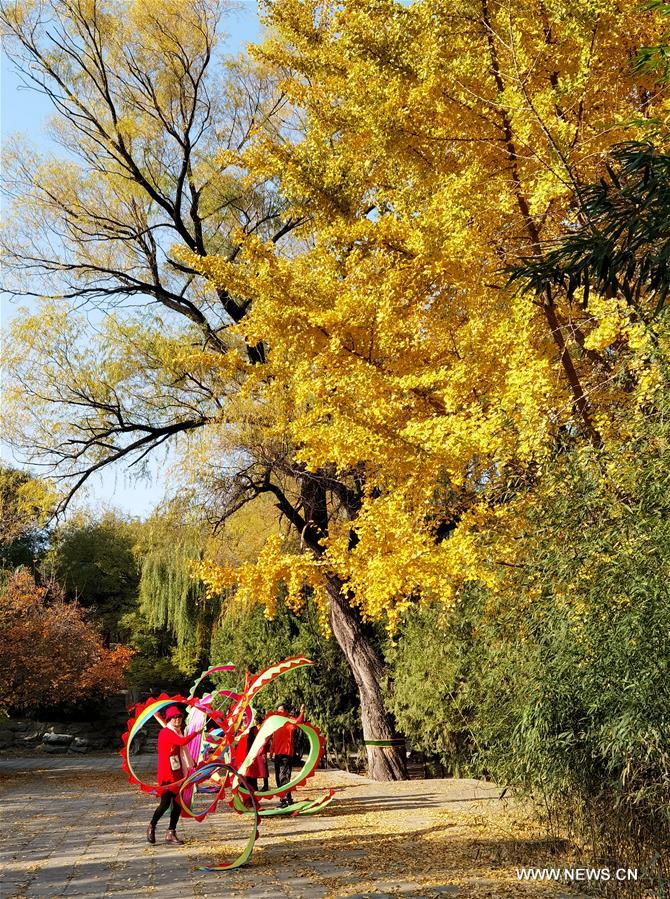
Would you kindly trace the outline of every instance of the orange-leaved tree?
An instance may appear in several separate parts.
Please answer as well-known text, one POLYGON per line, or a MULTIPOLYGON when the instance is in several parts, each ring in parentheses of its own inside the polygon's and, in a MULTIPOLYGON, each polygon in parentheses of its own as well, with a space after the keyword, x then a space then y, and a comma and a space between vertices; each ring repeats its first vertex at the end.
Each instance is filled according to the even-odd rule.
POLYGON ((122 646, 104 648, 99 634, 86 620, 84 612, 78 604, 66 601, 61 589, 55 582, 40 586, 26 569, 16 569, 0 592, 0 613, 3 623, 3 638, 0 644, 0 701, 3 709, 22 710, 75 702, 94 697, 102 697, 122 689, 124 673, 133 652, 122 646))

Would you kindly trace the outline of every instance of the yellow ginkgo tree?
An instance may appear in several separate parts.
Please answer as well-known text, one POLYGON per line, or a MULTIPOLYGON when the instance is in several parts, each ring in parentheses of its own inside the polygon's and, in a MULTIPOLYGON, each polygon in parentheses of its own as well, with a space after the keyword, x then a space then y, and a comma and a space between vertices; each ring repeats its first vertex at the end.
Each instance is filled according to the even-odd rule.
POLYGON ((611 144, 640 134, 646 116, 664 114, 664 91, 632 71, 630 56, 659 26, 652 14, 625 15, 616 3, 527 4, 472 2, 393 3, 364 0, 333 4, 290 0, 266 5, 270 37, 254 56, 276 74, 305 125, 301 139, 261 136, 238 162, 255 176, 276 177, 294 215, 307 220, 297 234, 305 243, 286 248, 249 236, 235 262, 181 251, 180 256, 216 286, 250 299, 249 312, 235 330, 248 341, 266 345, 267 365, 246 383, 249 410, 280 413, 271 426, 291 446, 293 476, 301 465, 313 484, 293 521, 313 559, 306 564, 274 547, 254 566, 233 570, 205 563, 200 571, 215 591, 232 582, 257 591, 259 577, 280 580, 292 572, 292 597, 300 602, 300 584, 309 584, 330 610, 332 627, 361 681, 370 681, 372 669, 362 670, 335 610, 342 597, 366 619, 384 621, 392 630, 406 606, 423 598, 452 602, 461 583, 475 577, 496 585, 496 564, 510 553, 501 545, 499 561, 477 534, 495 518, 515 515, 514 493, 535 478, 562 434, 599 449, 619 424, 618 410, 633 406, 655 377, 645 328, 606 298, 564 297, 547 290, 535 299, 508 288, 506 268, 520 258, 537 254, 579 210, 580 187, 595 177, 611 144), (347 488, 333 493, 326 479, 335 475, 347 488))
POLYGON ((392 630, 410 602, 453 602, 462 582, 477 577, 495 586, 496 560, 478 537, 492 515, 514 515, 513 496, 536 481, 559 437, 600 449, 618 424, 616 413, 653 387, 655 374, 644 328, 611 300, 545 291, 534 299, 508 287, 507 267, 538 252, 579 210, 579 187, 595 177, 609 146, 638 133, 647 117, 664 115, 664 91, 629 65, 634 50, 658 36, 658 15, 610 0, 511 3, 488 0, 339 0, 286 0, 264 4, 267 39, 221 83, 211 83, 218 3, 170 4, 39 2, 1 3, 15 51, 54 100, 62 137, 79 161, 57 166, 15 148, 17 223, 7 238, 11 267, 35 293, 52 295, 45 308, 18 321, 10 351, 15 439, 52 458, 76 485, 110 461, 138 457, 175 438, 184 477, 224 516, 259 497, 270 495, 287 525, 267 541, 256 564, 203 564, 199 572, 213 591, 237 584, 238 595, 273 607, 281 585, 294 608, 312 591, 358 682, 371 776, 402 778, 405 764, 380 692, 383 666, 368 625, 379 621, 392 630), (86 298, 108 313, 89 338, 67 303, 86 298))

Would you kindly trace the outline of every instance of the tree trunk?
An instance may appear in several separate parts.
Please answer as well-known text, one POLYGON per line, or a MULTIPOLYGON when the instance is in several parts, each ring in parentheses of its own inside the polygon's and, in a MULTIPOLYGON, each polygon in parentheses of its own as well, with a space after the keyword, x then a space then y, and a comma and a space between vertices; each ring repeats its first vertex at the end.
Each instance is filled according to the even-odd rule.
MULTIPOLYGON (((391 719, 384 706, 380 684, 384 668, 383 660, 365 635, 357 611, 352 608, 349 595, 340 579, 333 575, 327 577, 327 589, 330 600, 330 621, 333 633, 353 674, 359 693, 364 740, 392 744, 385 746, 366 745, 369 777, 381 781, 407 779, 404 745, 396 736, 391 719)), ((299 476, 301 513, 288 499, 279 486, 268 481, 266 486, 278 499, 277 506, 295 528, 305 546, 317 558, 323 558, 322 539, 328 535, 329 514, 324 478, 304 470, 299 476)), ((355 517, 355 509, 349 509, 351 517, 355 517)))
MULTIPOLYGON (((360 621, 350 604, 339 579, 330 577, 327 588, 331 603, 331 624, 334 635, 345 656, 353 674, 359 691, 364 741, 393 741, 397 739, 390 717, 384 706, 380 683, 383 671, 383 661, 363 632, 360 621)), ((370 778, 380 781, 400 780, 407 779, 407 772, 404 745, 382 746, 367 745, 368 770, 370 778)))

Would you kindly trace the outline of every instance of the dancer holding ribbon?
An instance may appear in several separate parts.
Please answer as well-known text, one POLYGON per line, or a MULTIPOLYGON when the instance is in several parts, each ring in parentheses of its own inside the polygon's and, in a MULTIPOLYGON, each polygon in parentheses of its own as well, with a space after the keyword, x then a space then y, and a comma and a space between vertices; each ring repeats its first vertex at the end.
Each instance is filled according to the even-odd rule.
POLYGON ((155 844, 155 828, 162 817, 170 807, 169 828, 166 835, 166 842, 181 845, 183 841, 177 836, 176 829, 181 809, 176 799, 179 783, 195 768, 195 763, 188 750, 187 746, 192 740, 203 732, 204 728, 185 735, 182 734, 183 712, 176 706, 171 706, 166 710, 165 723, 159 734, 157 747, 158 757, 157 781, 159 786, 160 801, 147 828, 146 838, 148 843, 155 844))
POLYGON ((206 871, 228 871, 238 868, 249 860, 259 833, 259 823, 266 818, 285 815, 310 815, 318 813, 332 801, 335 792, 332 788, 318 798, 304 798, 292 803, 291 791, 302 786, 313 776, 324 753, 325 742, 317 726, 305 721, 302 706, 299 715, 287 715, 284 706, 269 714, 260 725, 254 723, 253 699, 276 678, 314 663, 305 657, 297 656, 275 663, 254 676, 247 674, 242 690, 215 689, 199 698, 196 690, 205 679, 215 673, 235 671, 232 664, 214 666, 201 674, 194 684, 188 697, 161 694, 133 707, 120 752, 129 781, 145 792, 161 796, 160 802, 147 829, 147 841, 155 843, 155 829, 161 817, 170 809, 170 822, 166 842, 180 844, 176 829, 180 814, 198 821, 224 806, 245 817, 249 825, 249 834, 245 847, 233 860, 207 866, 206 871), (132 749, 144 727, 157 719, 162 726, 158 741, 158 774, 156 783, 144 781, 133 768, 132 749), (309 744, 308 755, 293 778, 291 771, 294 733, 299 729, 309 744), (266 751, 273 741, 278 788, 269 790, 266 751), (204 733, 208 748, 203 754, 199 736, 204 733), (276 798, 281 800, 280 806, 262 806, 276 798), (257 791, 256 786, 262 777, 264 790, 257 791), (277 732, 283 732, 277 741, 272 740, 277 732), (187 734, 181 731, 185 720, 187 734), (190 753, 186 747, 194 740, 190 753), (181 709, 189 710, 186 719, 181 709), (203 807, 203 793, 208 797, 203 807))
MULTIPOLYGON (((295 717, 289 717, 286 724, 279 728, 272 736, 270 751, 275 763, 275 776, 277 788, 281 788, 291 781, 291 772, 294 752, 293 739, 297 726, 304 720, 304 705, 301 705, 299 715, 295 717)), ((285 808, 293 804, 292 793, 288 792, 280 799, 280 808, 285 808)), ((275 714, 285 716, 286 712, 284 705, 280 703, 275 714)))

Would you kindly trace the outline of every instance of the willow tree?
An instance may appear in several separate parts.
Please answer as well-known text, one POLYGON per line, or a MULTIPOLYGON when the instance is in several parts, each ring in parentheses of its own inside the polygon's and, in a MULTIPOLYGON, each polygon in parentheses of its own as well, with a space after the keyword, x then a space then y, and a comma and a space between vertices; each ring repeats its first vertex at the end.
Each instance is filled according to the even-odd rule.
MULTIPOLYGON (((25 71, 47 90, 58 110, 58 135, 80 162, 35 164, 19 149, 15 192, 24 238, 10 240, 13 264, 34 293, 38 275, 65 285, 56 302, 18 323, 9 362, 23 403, 30 446, 52 457, 77 486, 100 466, 122 458, 136 459, 181 434, 181 460, 222 515, 269 494, 292 531, 295 552, 279 534, 267 542, 257 564, 203 566, 213 591, 235 582, 239 593, 272 606, 280 582, 296 607, 311 589, 349 662, 359 690, 365 739, 390 743, 395 735, 380 692, 382 661, 367 635, 366 618, 393 626, 409 603, 427 599, 452 600, 463 578, 486 576, 476 531, 503 499, 532 479, 560 433, 598 448, 607 438, 607 411, 633 399, 623 394, 612 367, 644 367, 644 333, 625 319, 613 359, 602 339, 608 309, 557 297, 548 289, 535 303, 506 289, 503 269, 553 233, 577 198, 579 183, 597 170, 598 156, 656 107, 654 84, 628 68, 628 51, 653 40, 657 23, 653 13, 630 20, 614 2, 494 4, 487 0, 433 0, 406 5, 392 0, 283 0, 266 8, 270 39, 221 89, 209 86, 217 3, 62 3, 2 5, 25 71), (85 324, 63 305, 66 298, 110 304, 148 303, 143 312, 106 315, 92 341, 81 341, 85 324)), ((370 745, 370 772, 379 779, 403 776, 403 756, 397 749, 370 745)))
POLYGON ((177 643, 177 662, 182 669, 195 670, 199 662, 207 663, 212 629, 216 619, 216 609, 204 609, 205 597, 198 581, 193 577, 190 565, 193 560, 198 558, 199 548, 180 543, 157 547, 142 559, 139 597, 141 610, 153 627, 169 629, 175 636, 177 643))
POLYGON ((203 520, 198 507, 186 506, 178 499, 174 499, 151 515, 140 529, 134 549, 139 564, 140 574, 138 595, 140 611, 154 629, 172 634, 176 643, 173 658, 180 670, 194 672, 209 665, 212 634, 220 623, 222 612, 226 611, 219 597, 208 597, 201 581, 194 576, 193 565, 207 553, 212 555, 226 548, 226 543, 213 535, 207 522, 203 520))

